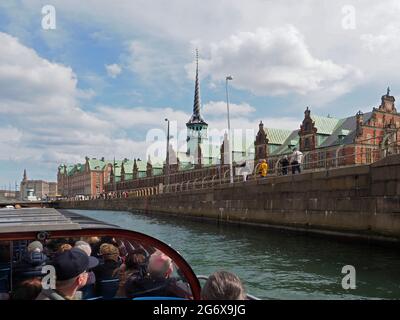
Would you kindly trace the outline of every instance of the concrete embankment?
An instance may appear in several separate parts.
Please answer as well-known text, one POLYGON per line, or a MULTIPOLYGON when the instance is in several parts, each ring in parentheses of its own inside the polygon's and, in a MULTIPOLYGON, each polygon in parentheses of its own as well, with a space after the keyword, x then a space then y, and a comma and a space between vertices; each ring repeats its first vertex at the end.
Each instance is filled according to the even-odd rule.
POLYGON ((375 241, 387 241, 400 243, 400 155, 391 156, 371 165, 333 169, 325 171, 305 173, 300 175, 280 177, 272 177, 262 180, 236 183, 232 185, 216 186, 210 189, 195 190, 124 199, 65 202, 56 203, 56 207, 65 208, 109 210, 140 211, 146 213, 173 214, 183 218, 195 218, 222 222, 283 228, 329 235, 356 238, 375 241))

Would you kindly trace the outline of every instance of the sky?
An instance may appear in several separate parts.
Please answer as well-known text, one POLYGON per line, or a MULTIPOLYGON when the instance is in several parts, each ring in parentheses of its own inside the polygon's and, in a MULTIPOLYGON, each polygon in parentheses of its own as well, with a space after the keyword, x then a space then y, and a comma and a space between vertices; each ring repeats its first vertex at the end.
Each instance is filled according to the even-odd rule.
POLYGON ((222 131, 227 127, 225 77, 232 74, 233 80, 229 82, 232 128, 257 131, 260 119, 269 128, 299 129, 307 105, 314 114, 339 118, 353 115, 360 110, 367 112, 380 103, 380 99, 389 85, 395 97, 400 87, 399 59, 400 43, 400 2, 396 0, 371 1, 289 0, 274 1, 268 0, 116 0, 112 1, 102 0, 0 0, 0 189, 20 182, 25 167, 30 179, 56 180, 57 168, 62 163, 84 162, 85 156, 110 159, 145 158, 155 135, 161 144, 166 135, 165 117, 171 120, 177 136, 185 136, 185 123, 189 120, 193 106, 195 67, 195 49, 199 49, 202 113, 210 128, 222 131))

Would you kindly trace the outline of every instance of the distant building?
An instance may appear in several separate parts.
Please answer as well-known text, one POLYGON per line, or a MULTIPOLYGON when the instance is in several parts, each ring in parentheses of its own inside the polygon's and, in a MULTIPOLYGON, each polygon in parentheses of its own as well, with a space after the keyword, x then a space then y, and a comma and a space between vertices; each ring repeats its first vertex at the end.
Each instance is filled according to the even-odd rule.
POLYGON ((7 201, 14 200, 18 200, 20 199, 20 195, 19 191, 7 190, 0 190, 0 201, 7 201))
POLYGON ((278 161, 285 155, 290 155, 295 147, 303 153, 303 169, 322 168, 372 163, 388 155, 400 152, 400 116, 395 107, 395 98, 391 95, 388 87, 387 94, 381 97, 381 104, 370 112, 363 114, 360 110, 356 115, 340 119, 328 116, 328 117, 313 115, 307 106, 304 115, 304 119, 300 125, 300 128, 292 131, 272 128, 264 128, 262 121, 259 126, 259 130, 255 142, 255 160, 268 159, 270 168, 274 168, 278 161))
MULTIPOLYGON (((388 155, 400 152, 400 116, 395 107, 395 99, 388 88, 387 93, 381 97, 381 104, 370 112, 364 114, 360 111, 355 115, 340 119, 329 116, 320 116, 312 114, 308 106, 305 111, 303 120, 295 131, 275 128, 265 128, 261 120, 256 137, 232 137, 231 148, 234 175, 254 173, 255 164, 264 158, 268 161, 270 170, 278 169, 279 160, 286 155, 290 156, 296 148, 303 153, 302 169, 311 169, 328 168, 372 163, 388 155)), ((192 116, 186 124, 187 131, 186 150, 175 150, 169 145, 169 161, 149 157, 146 161, 140 159, 109 161, 86 158, 85 164, 61 165, 58 170, 58 185, 60 194, 69 197, 80 195, 89 196, 96 196, 104 192, 123 191, 170 184, 177 190, 187 189, 190 183, 204 184, 229 178, 229 142, 227 134, 218 141, 211 141, 207 123, 201 115, 201 105, 198 60, 197 56, 196 67, 194 100, 192 116)))
POLYGON ((63 164, 58 167, 57 181, 60 195, 66 197, 71 197, 79 195, 88 196, 95 196, 101 194, 104 190, 104 184, 110 182, 110 178, 111 174, 113 161, 108 161, 103 158, 99 160, 95 158, 91 159, 87 157, 85 159, 85 163, 71 164, 72 165, 63 164))
POLYGON ((27 176, 26 170, 24 170, 23 179, 20 185, 20 200, 41 200, 52 197, 56 197, 58 195, 57 190, 57 182, 49 182, 42 180, 29 180, 27 176))

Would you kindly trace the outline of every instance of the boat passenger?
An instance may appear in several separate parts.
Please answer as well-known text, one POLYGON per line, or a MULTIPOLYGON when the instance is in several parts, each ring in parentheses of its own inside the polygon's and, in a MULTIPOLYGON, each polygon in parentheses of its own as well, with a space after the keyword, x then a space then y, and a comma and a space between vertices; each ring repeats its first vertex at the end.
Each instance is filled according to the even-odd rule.
POLYGON ((114 238, 109 236, 105 236, 98 239, 100 240, 94 243, 91 243, 92 251, 92 255, 101 258, 100 255, 100 247, 104 244, 106 243, 111 244, 117 247, 118 246, 114 238))
POLYGON ((48 258, 43 252, 43 246, 41 242, 37 241, 33 241, 27 246, 27 250, 24 254, 20 262, 16 263, 13 269, 13 278, 15 283, 28 279, 37 277, 41 277, 42 273, 41 272, 42 268, 47 262, 48 258))
POLYGON ((118 277, 118 270, 120 266, 119 260, 119 251, 117 247, 109 243, 103 243, 100 247, 100 257, 102 258, 103 262, 100 264, 93 270, 96 276, 96 280, 105 280, 114 279, 118 277))
POLYGON ((43 246, 41 242, 38 241, 34 241, 30 243, 27 248, 28 252, 41 252, 39 253, 43 252, 43 246))
POLYGON ((82 250, 89 256, 91 256, 92 251, 91 247, 87 242, 80 240, 81 241, 77 241, 74 246, 76 248, 78 248, 82 250))
POLYGON ((191 298, 190 288, 180 284, 178 280, 174 277, 172 277, 173 270, 173 264, 171 259, 163 253, 159 251, 156 251, 150 256, 147 273, 144 277, 138 278, 129 278, 126 285, 126 293, 129 298, 153 296, 172 297, 191 298))
MULTIPOLYGON (((88 279, 86 285, 81 289, 82 293, 83 299, 92 298, 95 294, 95 289, 96 277, 93 271, 88 271, 88 279)), ((74 248, 76 248, 80 249, 85 252, 88 256, 91 256, 92 250, 90 246, 87 242, 80 240, 75 243, 74 248)))
POLYGON ((135 251, 130 253, 126 257, 125 263, 120 266, 119 271, 119 280, 120 278, 118 293, 117 291, 117 296, 126 296, 125 287, 128 279, 134 280, 132 279, 143 277, 146 269, 145 262, 146 264, 146 256, 144 250, 139 249, 135 251))
POLYGON ((10 264, 10 242, 8 241, 0 241, 0 267, 3 271, 0 271, 0 300, 8 300, 9 298, 9 286, 10 274, 9 270, 10 264))
POLYGON ((217 271, 210 276, 206 282, 202 290, 201 294, 202 300, 245 300, 246 298, 245 290, 241 281, 235 274, 225 271, 217 271))
POLYGON ((81 297, 81 292, 77 291, 86 285, 88 278, 88 271, 98 265, 98 259, 94 257, 89 257, 83 250, 76 248, 71 249, 63 252, 55 256, 52 264, 55 268, 56 272, 56 289, 43 289, 36 300, 79 300, 81 297))
POLYGON ((67 243, 64 243, 62 244, 58 247, 57 254, 62 253, 64 252, 72 249, 72 246, 71 245, 67 243))
POLYGON ((13 291, 11 295, 11 300, 34 300, 38 297, 41 292, 42 288, 42 282, 40 278, 36 277, 34 278, 25 280, 18 284, 13 291))

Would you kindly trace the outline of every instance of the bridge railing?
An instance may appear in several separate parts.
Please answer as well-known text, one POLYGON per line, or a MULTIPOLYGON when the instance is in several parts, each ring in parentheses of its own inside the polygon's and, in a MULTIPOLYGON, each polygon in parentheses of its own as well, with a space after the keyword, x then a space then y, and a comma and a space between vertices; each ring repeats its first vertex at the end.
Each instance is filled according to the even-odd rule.
MULTIPOLYGON (((159 185, 142 187, 111 192, 95 197, 87 197, 71 200, 78 201, 83 201, 90 200, 94 198, 112 199, 119 198, 144 197, 166 193, 173 193, 213 188, 230 184, 229 168, 224 168, 223 174, 215 174, 174 183, 167 184, 159 183, 159 185)), ((313 161, 308 160, 307 162, 300 164, 301 173, 295 173, 300 174, 314 172, 326 171, 337 168, 354 167, 372 163, 382 158, 381 150, 368 147, 371 150, 360 152, 354 152, 349 154, 339 155, 334 157, 318 159, 313 161), (346 165, 344 161, 350 158, 360 160, 358 164, 350 164, 346 165)), ((244 169, 241 175, 240 168, 236 168, 239 174, 234 175, 234 183, 240 182, 245 183, 251 181, 263 179, 267 179, 271 177, 288 176, 293 175, 292 170, 298 166, 290 164, 284 168, 278 162, 275 168, 269 169, 266 177, 261 177, 258 173, 258 163, 251 172, 246 172, 244 169)), ((311 153, 303 153, 303 160, 307 155, 311 153)))

